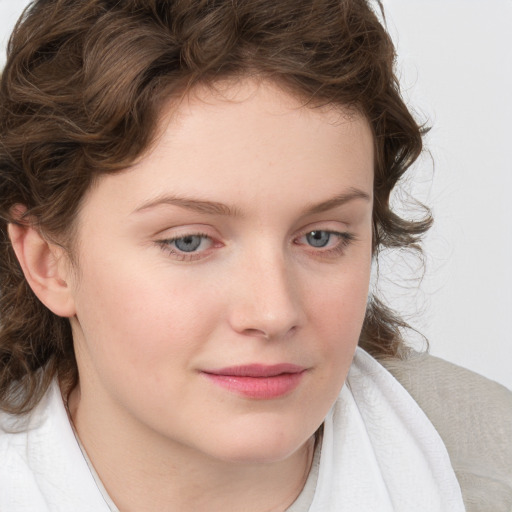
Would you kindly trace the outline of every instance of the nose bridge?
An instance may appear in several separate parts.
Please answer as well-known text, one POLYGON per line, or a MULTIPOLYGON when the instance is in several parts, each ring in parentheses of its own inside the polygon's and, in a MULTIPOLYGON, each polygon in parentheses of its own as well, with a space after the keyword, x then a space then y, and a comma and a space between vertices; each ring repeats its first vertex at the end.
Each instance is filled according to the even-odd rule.
POLYGON ((300 326, 302 309, 292 266, 286 257, 285 252, 279 245, 268 241, 246 252, 241 258, 235 285, 238 289, 231 313, 231 320, 233 328, 239 332, 252 335, 258 335, 268 338, 281 337, 300 326))

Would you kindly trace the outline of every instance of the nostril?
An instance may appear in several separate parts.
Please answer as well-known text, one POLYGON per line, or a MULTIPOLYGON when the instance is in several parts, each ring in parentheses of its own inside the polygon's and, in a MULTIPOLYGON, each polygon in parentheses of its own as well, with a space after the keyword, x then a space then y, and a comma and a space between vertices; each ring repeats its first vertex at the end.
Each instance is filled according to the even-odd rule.
POLYGON ((265 339, 269 339, 271 337, 263 330, 253 328, 249 328, 244 330, 244 334, 254 337, 260 337, 265 339))
MULTIPOLYGON (((262 329, 252 328, 248 328, 243 330, 243 334, 252 337, 256 337, 261 338, 267 340, 283 335, 283 333, 277 333, 267 332, 262 329)), ((297 330, 297 326, 293 326, 285 333, 285 337, 292 335, 297 330)))

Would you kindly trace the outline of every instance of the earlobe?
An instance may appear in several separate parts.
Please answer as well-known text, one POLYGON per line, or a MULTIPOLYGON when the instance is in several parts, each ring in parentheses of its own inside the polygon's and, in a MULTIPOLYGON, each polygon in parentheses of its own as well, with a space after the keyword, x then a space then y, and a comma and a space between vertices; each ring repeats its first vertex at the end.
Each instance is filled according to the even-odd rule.
POLYGON ((9 236, 14 250, 29 286, 42 303, 55 314, 62 317, 71 317, 75 315, 74 301, 70 287, 68 286, 69 266, 63 249, 45 239, 39 231, 27 221, 16 223, 11 223, 8 227, 9 236))

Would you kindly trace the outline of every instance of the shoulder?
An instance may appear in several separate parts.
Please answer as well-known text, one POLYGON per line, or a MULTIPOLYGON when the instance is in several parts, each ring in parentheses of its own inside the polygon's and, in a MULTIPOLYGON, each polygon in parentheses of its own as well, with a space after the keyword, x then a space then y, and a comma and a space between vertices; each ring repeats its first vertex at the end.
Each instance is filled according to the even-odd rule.
POLYGON ((418 403, 438 431, 446 446, 459 481, 468 512, 509 512, 512 508, 512 392, 503 386, 468 370, 428 354, 415 354, 405 360, 386 360, 380 361, 395 377, 418 403))
POLYGON ((75 512, 106 511, 108 507, 94 479, 78 444, 69 421, 58 383, 55 378, 42 399, 32 411, 24 416, 13 416, 0 412, 0 511, 19 512, 71 511, 75 512))
POLYGON ((45 500, 36 482, 35 475, 30 463, 32 445, 34 441, 32 433, 37 432, 37 426, 33 428, 33 415, 16 416, 0 411, 0 461, 0 487, 2 491, 0 495, 0 510, 22 512, 34 510, 47 511, 45 500))
POLYGON ((0 412, 0 487, 0 511, 25 512, 55 510, 80 510, 72 506, 68 507, 69 502, 66 496, 70 494, 70 487, 66 485, 73 473, 66 461, 69 450, 69 424, 66 420, 65 411, 56 380, 51 385, 39 403, 29 413, 22 415, 14 415, 0 412))

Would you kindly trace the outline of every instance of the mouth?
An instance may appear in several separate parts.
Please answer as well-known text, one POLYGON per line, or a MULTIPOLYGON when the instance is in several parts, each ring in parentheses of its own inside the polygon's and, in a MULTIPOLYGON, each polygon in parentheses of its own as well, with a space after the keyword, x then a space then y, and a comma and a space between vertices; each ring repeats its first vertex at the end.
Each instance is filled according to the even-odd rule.
POLYGON ((286 363, 268 366, 257 364, 229 367, 212 370, 205 370, 201 372, 209 381, 233 393, 254 399, 265 400, 275 399, 287 395, 297 388, 305 374, 306 369, 300 366, 286 363))

